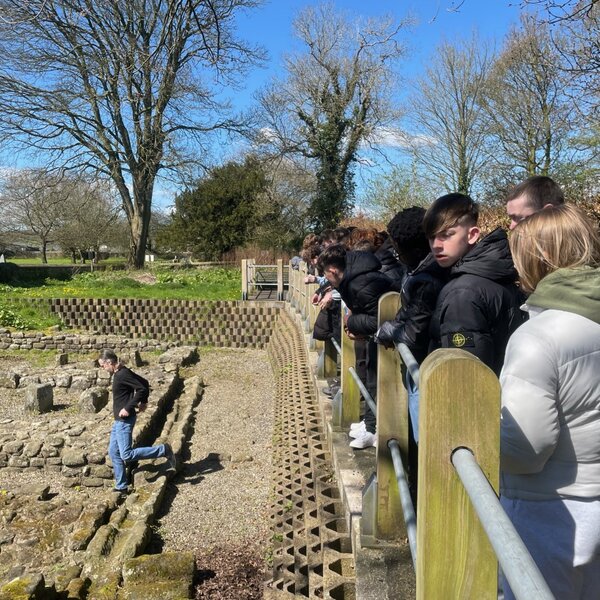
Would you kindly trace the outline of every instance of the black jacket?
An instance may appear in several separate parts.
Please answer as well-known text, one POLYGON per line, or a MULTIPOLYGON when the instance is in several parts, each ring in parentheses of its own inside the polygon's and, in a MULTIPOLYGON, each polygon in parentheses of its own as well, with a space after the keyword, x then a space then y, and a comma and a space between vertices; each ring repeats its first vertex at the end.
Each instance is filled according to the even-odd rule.
POLYGON ((135 411, 135 407, 140 403, 144 404, 148 402, 149 394, 149 384, 146 379, 126 367, 122 366, 114 373, 112 382, 113 402, 113 413, 115 419, 120 420, 119 413, 123 407, 129 412, 130 417, 135 411))
POLYGON ((381 263, 371 252, 351 251, 346 254, 346 266, 342 280, 338 289, 343 300, 352 313, 349 317, 347 323, 348 330, 352 333, 359 336, 369 336, 375 333, 377 329, 378 301, 382 295, 392 290, 392 283, 390 279, 380 272, 381 263))
POLYGON ((428 352, 430 341, 430 326, 439 294, 447 280, 447 270, 439 266, 431 253, 412 271, 408 273, 401 287, 401 306, 394 320, 384 323, 378 332, 376 341, 388 345, 395 343, 405 343, 419 363, 425 358, 428 352))
POLYGON ((390 238, 387 238, 374 254, 376 258, 380 261, 381 267, 380 271, 392 280, 394 290, 400 292, 403 280, 404 280, 407 274, 407 270, 404 264, 399 261, 390 238))
POLYGON ((510 335, 524 321, 524 314, 519 308, 525 298, 516 285, 517 275, 510 252, 506 232, 497 228, 482 240, 456 264, 450 268, 449 281, 440 293, 431 324, 431 350, 439 347, 464 349, 478 357, 498 375, 503 364, 505 349, 510 335))

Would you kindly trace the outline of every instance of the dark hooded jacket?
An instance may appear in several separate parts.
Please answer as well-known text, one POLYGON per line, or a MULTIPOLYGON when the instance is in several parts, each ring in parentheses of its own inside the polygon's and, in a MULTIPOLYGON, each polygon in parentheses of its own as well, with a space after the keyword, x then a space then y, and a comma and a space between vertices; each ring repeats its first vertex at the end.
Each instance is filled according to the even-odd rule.
POLYGON ((430 323, 435 310, 438 296, 447 280, 448 270, 439 266, 430 253, 414 270, 408 273, 401 288, 401 306, 394 320, 384 323, 377 335, 376 341, 388 345, 392 343, 405 343, 419 363, 425 358, 428 352, 430 341, 430 323))
POLYGON ((449 281, 440 293, 431 324, 431 350, 439 347, 464 349, 478 357, 496 373, 500 374, 508 338, 525 319, 520 307, 526 298, 516 285, 517 275, 510 252, 506 232, 497 228, 482 240, 458 262, 450 268, 449 281))
POLYGON ((378 301, 382 295, 392 290, 392 283, 390 279, 380 272, 381 263, 371 252, 351 251, 346 254, 346 266, 342 280, 338 289, 343 300, 352 313, 349 317, 347 323, 348 330, 352 333, 359 336, 369 336, 375 333, 377 329, 378 301))
POLYGON ((392 280, 394 290, 399 292, 402 286, 402 284, 407 274, 407 270, 404 264, 399 261, 390 238, 387 238, 374 254, 377 259, 381 262, 381 267, 380 271, 392 280))

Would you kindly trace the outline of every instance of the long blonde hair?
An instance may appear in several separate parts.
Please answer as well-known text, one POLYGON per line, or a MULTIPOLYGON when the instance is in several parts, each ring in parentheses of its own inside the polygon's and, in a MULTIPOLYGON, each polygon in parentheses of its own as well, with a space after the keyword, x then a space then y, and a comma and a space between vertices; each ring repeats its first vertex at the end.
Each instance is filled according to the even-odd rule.
POLYGON ((512 232, 510 238, 510 247, 523 290, 531 293, 543 278, 550 273, 560 268, 571 268, 585 266, 600 266, 600 236, 597 223, 593 223, 582 210, 571 204, 547 207, 531 215, 519 223, 512 232))

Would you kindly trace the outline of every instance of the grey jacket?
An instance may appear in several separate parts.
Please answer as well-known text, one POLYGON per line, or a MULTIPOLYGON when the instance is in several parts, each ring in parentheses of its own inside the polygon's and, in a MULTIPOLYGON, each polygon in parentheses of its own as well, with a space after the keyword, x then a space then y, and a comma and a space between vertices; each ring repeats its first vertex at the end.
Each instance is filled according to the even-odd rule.
POLYGON ((501 453, 501 492, 505 497, 538 500, 560 497, 600 498, 600 269, 561 269, 545 277, 527 301, 530 318, 510 338, 500 379, 502 387, 501 453))

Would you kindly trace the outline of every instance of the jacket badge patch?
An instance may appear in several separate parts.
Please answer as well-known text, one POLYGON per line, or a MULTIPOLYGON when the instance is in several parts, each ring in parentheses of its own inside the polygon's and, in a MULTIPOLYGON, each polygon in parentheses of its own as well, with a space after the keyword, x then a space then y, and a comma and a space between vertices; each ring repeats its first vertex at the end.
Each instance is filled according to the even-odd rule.
POLYGON ((449 334, 448 336, 452 346, 457 348, 468 347, 474 347, 474 341, 473 337, 464 332, 455 332, 457 333, 449 334))

